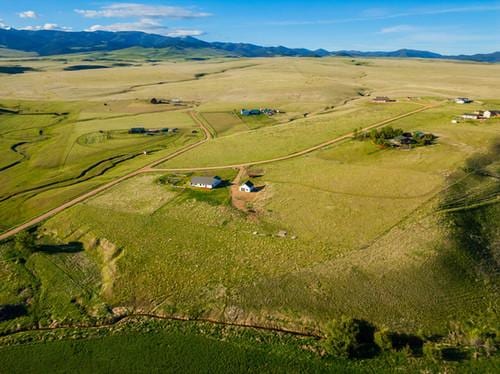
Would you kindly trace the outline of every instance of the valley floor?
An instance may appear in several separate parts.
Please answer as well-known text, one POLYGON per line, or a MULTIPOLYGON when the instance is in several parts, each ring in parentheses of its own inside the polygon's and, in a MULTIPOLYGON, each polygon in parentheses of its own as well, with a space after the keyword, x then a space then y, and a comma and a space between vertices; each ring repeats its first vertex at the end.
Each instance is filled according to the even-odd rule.
MULTIPOLYGON (((98 70, 64 71, 59 61, 31 62, 40 71, 5 77, 0 84, 4 96, 17 91, 16 99, 0 98, 0 146, 5 155, 0 162, 0 263, 0 335, 0 353, 13 369, 28 349, 34 360, 46 355, 43 365, 53 366, 53 357, 71 350, 75 361, 96 355, 100 345, 111 348, 97 360, 116 363, 125 357, 115 348, 124 344, 130 346, 128 366, 148 348, 152 363, 160 361, 158 345, 169 352, 162 365, 199 365, 191 359, 177 360, 179 356, 219 357, 206 367, 273 371, 288 367, 295 370, 332 371, 339 367, 351 367, 353 372, 403 366, 417 371, 437 364, 395 352, 366 361, 349 363, 326 358, 290 337, 282 349, 279 343, 243 332, 236 342, 219 335, 214 338, 178 328, 173 321, 164 332, 160 323, 146 322, 146 329, 90 340, 67 340, 76 330, 57 343, 47 336, 34 346, 11 346, 45 333, 15 333, 24 330, 78 326, 96 326, 137 314, 283 329, 323 337, 329 323, 344 315, 371 323, 379 329, 425 337, 439 336, 438 344, 446 344, 451 322, 461 323, 498 306, 499 172, 498 143, 500 120, 450 122, 466 111, 494 109, 500 106, 496 65, 398 60, 369 60, 359 66, 346 59, 322 59, 293 59, 215 60, 108 69, 109 81, 98 70), (405 150, 379 146, 370 140, 353 140, 353 131, 361 133, 385 126, 436 135, 434 144, 405 150), (216 174, 226 183, 211 192, 189 187, 191 176, 216 174), (20 231, 31 226, 37 241, 29 254, 20 253, 20 231), (275 116, 241 117, 239 108, 280 108, 275 116), (236 193, 236 186, 247 179, 255 182, 257 193, 236 193), (466 107, 451 103, 447 98, 468 95, 479 99, 466 107), (481 83, 464 93, 461 75, 467 73, 481 83), (385 104, 372 103, 370 95, 392 95, 398 101, 385 104), (169 129, 163 133, 132 134, 130 128, 169 129), (151 104, 151 97, 175 99, 167 104, 151 104), (253 350, 254 339, 270 342, 253 350)), ((449 370, 465 370, 494 363, 461 361, 449 370)), ((62 372, 73 362, 60 362, 62 372)), ((95 370, 95 361, 81 371, 95 370)))

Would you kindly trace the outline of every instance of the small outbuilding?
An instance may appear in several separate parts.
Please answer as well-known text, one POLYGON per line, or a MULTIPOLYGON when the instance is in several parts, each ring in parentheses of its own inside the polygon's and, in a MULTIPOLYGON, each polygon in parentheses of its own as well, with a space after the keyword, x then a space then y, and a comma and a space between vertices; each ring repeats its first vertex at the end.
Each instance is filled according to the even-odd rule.
POLYGON ((193 187, 209 189, 213 189, 219 186, 222 182, 222 180, 217 176, 196 176, 191 178, 190 186, 191 185, 193 187))
POLYGON ((385 103, 394 102, 397 101, 386 96, 378 96, 371 100, 375 103, 385 103))
POLYGON ((464 114, 460 116, 464 119, 471 119, 476 120, 480 118, 481 116, 479 114, 473 113, 464 113, 464 114))
POLYGON ((144 134, 146 131, 146 129, 142 127, 138 127, 134 128, 130 128, 128 132, 130 134, 144 134))
POLYGON ((246 182, 241 185, 240 184, 239 191, 249 193, 254 192, 256 189, 254 185, 251 181, 246 181, 246 182))
POLYGON ((262 111, 259 109, 249 109, 251 110, 245 109, 241 109, 240 112, 241 115, 244 116, 249 116, 258 115, 262 114, 262 111))
POLYGON ((459 97, 455 99, 455 103, 459 104, 463 104, 472 103, 473 101, 472 99, 464 97, 459 97))

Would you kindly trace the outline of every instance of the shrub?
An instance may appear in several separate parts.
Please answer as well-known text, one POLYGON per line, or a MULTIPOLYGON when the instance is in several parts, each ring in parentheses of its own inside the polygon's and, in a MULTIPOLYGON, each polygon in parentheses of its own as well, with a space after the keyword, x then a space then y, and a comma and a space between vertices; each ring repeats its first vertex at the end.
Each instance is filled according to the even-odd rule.
POLYGON ((362 320, 354 319, 343 316, 340 320, 334 320, 327 324, 325 330, 325 337, 323 343, 323 347, 327 353, 337 357, 352 358, 366 358, 373 357, 381 351, 374 341, 374 337, 375 327, 369 322, 362 320))
POLYGON ((359 328, 354 319, 348 317, 342 316, 340 320, 333 320, 325 326, 325 336, 323 342, 323 347, 328 354, 338 357, 348 358, 352 356, 358 345, 357 342, 357 336, 359 333, 359 328))

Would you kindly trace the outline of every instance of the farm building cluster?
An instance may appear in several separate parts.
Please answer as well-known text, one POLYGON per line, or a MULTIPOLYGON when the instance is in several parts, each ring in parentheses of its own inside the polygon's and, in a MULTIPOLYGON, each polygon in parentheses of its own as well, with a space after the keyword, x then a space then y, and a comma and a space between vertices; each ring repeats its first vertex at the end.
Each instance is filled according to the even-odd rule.
POLYGON ((475 111, 471 113, 465 113, 460 116, 460 118, 464 119, 481 120, 488 119, 496 117, 500 117, 500 110, 488 110, 484 111, 480 110, 481 111, 475 111))
POLYGON ((425 133, 421 131, 406 132, 400 128, 394 128, 390 126, 386 126, 379 129, 373 129, 369 132, 360 132, 356 128, 353 134, 353 139, 364 141, 369 139, 379 146, 384 147, 388 147, 404 149, 410 149, 414 146, 424 146, 433 144, 437 137, 431 133, 425 133))
POLYGON ((169 99, 157 98, 153 97, 150 101, 150 103, 155 105, 162 104, 170 104, 176 106, 183 105, 183 101, 181 99, 177 98, 169 99))
POLYGON ((137 127, 133 127, 135 128, 130 128, 128 131, 129 134, 137 134, 154 135, 158 135, 170 133, 174 133, 178 132, 178 128, 151 128, 137 127))
POLYGON ((241 109, 239 113, 243 116, 263 115, 272 116, 280 112, 278 109, 262 108, 258 109, 241 109))
POLYGON ((416 144, 425 145, 429 145, 433 142, 436 137, 430 133, 426 133, 419 131, 414 131, 413 133, 409 132, 405 132, 400 135, 396 136, 393 138, 388 140, 388 142, 391 147, 402 148, 411 148, 412 145, 418 145, 416 144))
MULTIPOLYGON (((219 187, 222 183, 222 179, 217 176, 193 176, 190 181, 190 185, 191 187, 207 189, 211 190, 219 187)), ((252 182, 248 180, 242 184, 238 188, 240 192, 245 192, 249 193, 254 192, 257 190, 255 186, 252 182)))

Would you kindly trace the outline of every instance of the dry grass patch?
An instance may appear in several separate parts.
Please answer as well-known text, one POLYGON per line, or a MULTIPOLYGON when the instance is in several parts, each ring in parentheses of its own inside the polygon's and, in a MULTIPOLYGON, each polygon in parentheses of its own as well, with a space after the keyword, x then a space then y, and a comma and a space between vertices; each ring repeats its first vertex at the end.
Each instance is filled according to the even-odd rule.
POLYGON ((152 214, 158 209, 176 196, 176 192, 172 192, 156 183, 157 176, 153 175, 141 175, 126 181, 116 186, 102 194, 89 200, 84 204, 112 210, 131 213, 146 214, 152 214))

